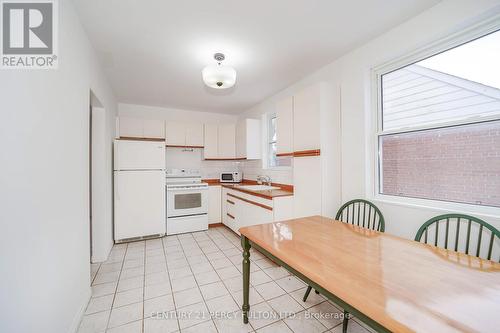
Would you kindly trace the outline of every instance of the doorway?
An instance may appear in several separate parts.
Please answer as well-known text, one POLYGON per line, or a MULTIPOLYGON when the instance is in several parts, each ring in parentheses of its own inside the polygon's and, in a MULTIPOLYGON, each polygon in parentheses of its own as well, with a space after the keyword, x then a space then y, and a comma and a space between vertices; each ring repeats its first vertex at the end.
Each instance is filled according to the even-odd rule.
POLYGON ((108 185, 106 181, 109 177, 107 170, 108 162, 107 149, 109 145, 107 141, 106 124, 106 113, 99 99, 90 91, 89 124, 89 220, 89 246, 90 262, 93 263, 105 260, 102 253, 102 225, 107 220, 106 215, 109 209, 105 206, 109 204, 106 198, 109 193, 108 185))

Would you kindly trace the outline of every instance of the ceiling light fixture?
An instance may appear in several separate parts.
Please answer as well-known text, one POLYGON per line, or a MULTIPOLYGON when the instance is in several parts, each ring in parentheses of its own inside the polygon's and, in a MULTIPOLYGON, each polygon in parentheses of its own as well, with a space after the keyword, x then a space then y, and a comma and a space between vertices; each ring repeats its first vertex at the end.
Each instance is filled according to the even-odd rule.
POLYGON ((204 83, 208 86, 212 88, 219 89, 226 89, 231 87, 235 85, 236 79, 236 72, 234 68, 227 66, 222 65, 222 62, 225 58, 224 54, 220 53, 215 53, 213 58, 217 61, 217 65, 210 65, 205 67, 202 71, 202 76, 204 83))

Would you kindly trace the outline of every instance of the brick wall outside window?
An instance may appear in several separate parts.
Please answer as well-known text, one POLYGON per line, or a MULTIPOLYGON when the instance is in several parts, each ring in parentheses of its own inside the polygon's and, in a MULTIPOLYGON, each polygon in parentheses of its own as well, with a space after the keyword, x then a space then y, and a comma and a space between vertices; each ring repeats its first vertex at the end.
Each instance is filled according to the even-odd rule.
POLYGON ((402 134, 381 136, 380 147, 382 151, 381 164, 381 193, 391 195, 495 206, 500 207, 500 121, 491 122, 414 132, 402 134))

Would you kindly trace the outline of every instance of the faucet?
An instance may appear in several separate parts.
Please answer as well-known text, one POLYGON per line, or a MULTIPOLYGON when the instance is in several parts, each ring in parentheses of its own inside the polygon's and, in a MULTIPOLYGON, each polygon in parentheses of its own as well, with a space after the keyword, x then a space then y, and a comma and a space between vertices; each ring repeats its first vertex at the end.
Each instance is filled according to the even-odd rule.
POLYGON ((270 177, 266 175, 259 175, 258 174, 257 179, 258 184, 262 184, 264 183, 271 187, 272 183, 272 182, 270 177))

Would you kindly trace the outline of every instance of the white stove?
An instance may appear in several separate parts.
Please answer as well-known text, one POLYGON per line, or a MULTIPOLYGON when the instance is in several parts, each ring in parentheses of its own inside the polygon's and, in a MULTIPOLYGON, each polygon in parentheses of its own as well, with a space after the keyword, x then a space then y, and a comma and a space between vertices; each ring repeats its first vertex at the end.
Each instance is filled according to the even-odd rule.
POLYGON ((198 231, 208 229, 208 184, 201 182, 201 173, 197 170, 175 169, 169 169, 166 173, 166 193, 167 219, 166 223, 167 231, 167 235, 198 231))

